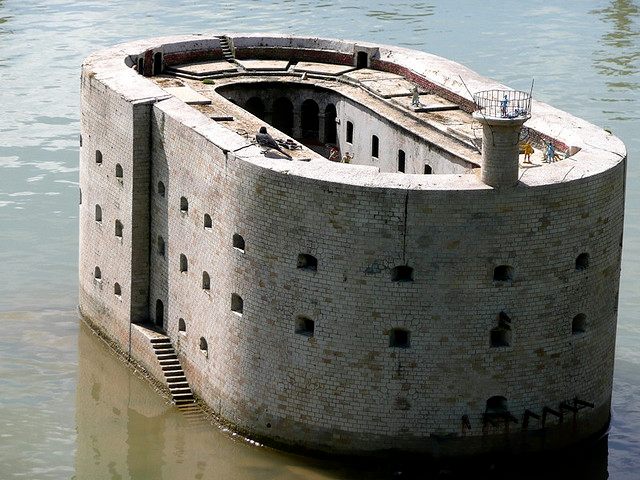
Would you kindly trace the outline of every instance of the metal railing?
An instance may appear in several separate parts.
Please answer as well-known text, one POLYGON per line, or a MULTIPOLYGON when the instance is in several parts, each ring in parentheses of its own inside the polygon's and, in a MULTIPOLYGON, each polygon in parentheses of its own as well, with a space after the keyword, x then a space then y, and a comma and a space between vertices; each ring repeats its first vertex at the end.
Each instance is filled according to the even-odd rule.
POLYGON ((508 119, 527 118, 531 116, 531 96, 529 93, 515 90, 497 90, 488 90, 475 93, 473 98, 481 114, 487 117, 508 119))

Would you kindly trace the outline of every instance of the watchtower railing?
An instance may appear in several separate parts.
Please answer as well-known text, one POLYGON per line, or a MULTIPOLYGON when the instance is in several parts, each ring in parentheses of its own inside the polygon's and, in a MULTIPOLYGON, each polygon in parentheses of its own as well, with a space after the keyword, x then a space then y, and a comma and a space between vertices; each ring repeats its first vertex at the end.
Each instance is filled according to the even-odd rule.
POLYGON ((531 95, 526 92, 511 90, 494 89, 494 90, 481 91, 474 94, 473 98, 481 114, 486 117, 510 119, 523 118, 528 118, 531 114, 531 95))

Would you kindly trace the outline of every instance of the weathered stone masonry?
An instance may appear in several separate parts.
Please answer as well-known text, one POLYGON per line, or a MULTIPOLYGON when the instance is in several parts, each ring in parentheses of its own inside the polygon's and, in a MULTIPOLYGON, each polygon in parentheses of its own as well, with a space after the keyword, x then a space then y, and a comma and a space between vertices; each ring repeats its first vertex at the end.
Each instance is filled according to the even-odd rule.
MULTIPOLYGON (((245 138, 238 127, 215 120, 170 94, 152 79, 154 54, 162 53, 163 67, 222 57, 218 37, 192 36, 129 43, 93 54, 83 65, 80 177, 80 308, 83 316, 159 378, 163 378, 138 325, 150 320, 162 325, 175 345, 191 387, 219 416, 246 434, 285 445, 335 452, 360 453, 391 449, 447 454, 550 448, 570 444, 600 432, 609 422, 623 219, 626 151, 618 139, 590 124, 536 101, 527 125, 535 136, 578 151, 568 159, 519 171, 518 184, 494 189, 480 181, 481 156, 455 139, 435 161, 437 175, 391 173, 399 125, 414 117, 380 120, 380 162, 333 163, 305 148, 290 161, 263 154, 250 140, 261 122, 211 91, 201 90, 252 129, 245 138), (144 59, 141 74, 129 67, 144 59), (122 224, 122 237, 116 236, 116 220, 122 224), (116 178, 116 164, 122 166, 122 178, 116 178), (96 222, 96 204, 103 212, 96 222)), ((369 52, 368 66, 388 68, 462 106, 469 113, 470 100, 457 75, 474 91, 504 87, 439 57, 397 48, 333 40, 238 35, 232 38, 237 59, 286 59, 356 65, 359 51, 369 52)), ((362 132, 366 109, 356 108, 367 96, 337 82, 334 88, 339 120, 337 143, 344 149, 347 110, 362 132)), ((241 76, 216 80, 241 94, 241 76)), ((417 146, 407 159, 408 165, 425 159, 417 146)), ((385 106, 374 110, 393 107, 391 99, 371 98, 385 106)), ((326 84, 334 81, 312 76, 305 82, 326 84)), ((300 101, 314 89, 305 87, 296 94, 300 101)), ((376 134, 376 122, 368 122, 366 135, 376 134)))

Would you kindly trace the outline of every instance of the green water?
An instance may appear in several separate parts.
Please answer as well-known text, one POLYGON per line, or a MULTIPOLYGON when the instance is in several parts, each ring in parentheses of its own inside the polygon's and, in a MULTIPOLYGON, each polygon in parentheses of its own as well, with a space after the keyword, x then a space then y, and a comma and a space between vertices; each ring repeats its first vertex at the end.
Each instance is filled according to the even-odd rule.
POLYGON ((437 1, 269 1, 175 2, 165 1, 0 1, 0 313, 0 478, 156 479, 209 478, 231 479, 416 478, 640 478, 640 324, 638 312, 640 305, 640 169, 636 161, 640 152, 640 7, 639 1, 437 1), (79 324, 75 308, 77 301, 77 171, 79 120, 79 69, 83 58, 100 47, 142 37, 213 31, 266 31, 356 39, 405 46, 451 58, 516 88, 527 89, 535 77, 534 97, 610 129, 626 143, 629 153, 626 220, 611 433, 604 442, 575 456, 550 456, 522 462, 497 459, 495 466, 435 466, 417 463, 355 465, 286 455, 240 441, 206 423, 189 424, 145 382, 130 372, 89 332, 79 324))

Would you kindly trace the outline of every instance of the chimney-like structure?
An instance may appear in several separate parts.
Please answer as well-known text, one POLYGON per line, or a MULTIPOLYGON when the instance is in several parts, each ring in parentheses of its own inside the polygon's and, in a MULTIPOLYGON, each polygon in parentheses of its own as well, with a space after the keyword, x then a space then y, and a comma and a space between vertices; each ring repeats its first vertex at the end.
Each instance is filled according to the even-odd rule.
POLYGON ((531 116, 531 95, 525 92, 509 90, 488 90, 474 94, 474 100, 479 109, 473 113, 473 117, 483 125, 483 132, 481 177, 483 182, 493 187, 506 187, 515 185, 518 180, 519 156, 519 139, 522 126, 531 116))

